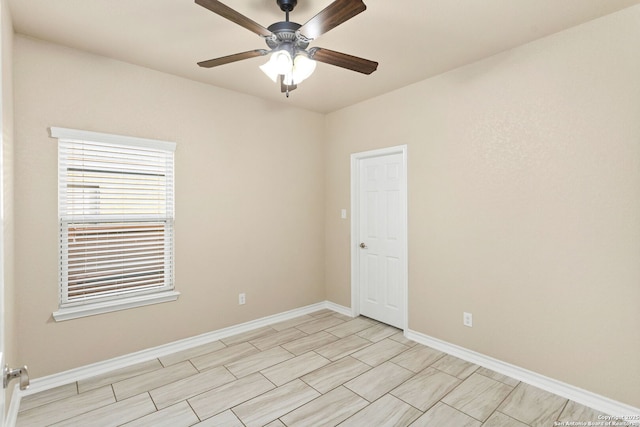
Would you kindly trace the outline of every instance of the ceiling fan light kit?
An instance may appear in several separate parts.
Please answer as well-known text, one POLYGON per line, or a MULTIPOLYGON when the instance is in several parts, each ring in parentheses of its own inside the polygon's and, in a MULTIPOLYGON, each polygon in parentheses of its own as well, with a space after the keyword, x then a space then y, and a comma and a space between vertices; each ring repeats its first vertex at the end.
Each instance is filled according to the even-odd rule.
POLYGON ((289 15, 297 4, 297 0, 276 0, 277 4, 286 15, 285 21, 277 22, 265 28, 217 0, 195 0, 196 3, 225 18, 263 37, 270 50, 258 49, 200 62, 199 66, 209 68, 259 56, 271 55, 269 60, 259 68, 274 82, 280 82, 281 90, 288 97, 290 91, 295 89, 297 85, 313 74, 317 61, 369 75, 377 69, 379 63, 350 55, 318 47, 307 49, 311 41, 367 9, 362 0, 336 0, 303 25, 289 21, 289 15))

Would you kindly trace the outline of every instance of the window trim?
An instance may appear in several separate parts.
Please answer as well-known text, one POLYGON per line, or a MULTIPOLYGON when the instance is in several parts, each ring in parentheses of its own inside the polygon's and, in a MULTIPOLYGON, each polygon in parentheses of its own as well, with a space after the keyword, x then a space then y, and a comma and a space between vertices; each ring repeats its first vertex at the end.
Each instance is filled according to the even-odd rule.
POLYGON ((174 290, 130 297, 125 297, 118 299, 106 301, 90 303, 76 306, 60 308, 51 314, 56 322, 68 320, 128 309, 137 307, 174 301, 180 296, 180 292, 174 290))
POLYGON ((58 139, 70 139, 74 140, 98 142, 123 145, 124 144, 147 148, 162 149, 169 151, 175 151, 176 143, 168 141, 150 139, 112 134, 56 127, 50 127, 50 137, 58 139))
MULTIPOLYGON (((178 299, 180 293, 173 288, 146 294, 137 294, 130 296, 80 304, 61 304, 62 299, 61 288, 58 292, 58 309, 52 313, 55 322, 68 320, 149 305, 174 301, 178 299)), ((164 150, 175 152, 176 143, 167 141, 149 139, 88 131, 56 127, 50 127, 50 136, 56 139, 56 143, 60 140, 71 140, 113 144, 164 150)), ((175 268, 175 264, 172 264, 172 272, 175 268)), ((176 219, 174 214, 172 222, 176 219)))

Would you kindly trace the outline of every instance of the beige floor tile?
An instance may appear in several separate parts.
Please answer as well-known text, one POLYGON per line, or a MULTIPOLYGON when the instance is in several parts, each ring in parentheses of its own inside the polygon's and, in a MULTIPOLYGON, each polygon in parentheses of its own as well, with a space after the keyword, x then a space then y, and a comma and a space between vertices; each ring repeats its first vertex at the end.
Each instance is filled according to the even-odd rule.
POLYGON ((312 400, 319 396, 319 393, 300 380, 294 380, 294 381, 265 393, 233 408, 234 412, 243 423, 248 427, 259 427, 273 421, 312 400))
POLYGON ((323 309, 319 310, 309 314, 311 316, 315 318, 319 318, 324 317, 331 315, 336 314, 336 312, 332 310, 328 309, 323 309))
POLYGON ((39 406, 65 398, 74 396, 78 394, 77 383, 73 381, 73 383, 68 384, 23 397, 21 398, 19 410, 20 412, 39 406))
POLYGON ((570 400, 564 408, 557 421, 566 421, 591 422, 595 424, 603 421, 603 418, 597 418, 607 414, 595 410, 570 400))
POLYGON ((496 372, 486 368, 481 367, 474 373, 480 374, 513 387, 517 386, 520 381, 505 375, 496 372))
POLYGON ((392 391, 390 393, 424 412, 457 386, 461 381, 457 378, 430 367, 410 379, 392 391))
POLYGON ((147 427, 151 426, 156 427, 188 427, 200 421, 186 401, 182 401, 182 402, 138 419, 130 423, 124 424, 125 427, 147 427))
POLYGON ((545 427, 553 424, 561 412, 568 400, 527 384, 520 383, 508 397, 499 407, 499 411, 509 416, 533 427, 545 427))
POLYGON ((194 427, 245 427, 242 423, 231 410, 227 410, 213 417, 207 419, 199 423, 194 425, 194 427))
POLYGON ((351 335, 313 350, 330 360, 334 361, 357 351, 362 348, 371 344, 371 342, 363 338, 353 335, 351 335))
POLYGON ((204 355, 196 357, 190 360, 195 367, 200 371, 228 364, 258 352, 259 350, 249 343, 245 342, 232 346, 204 355))
POLYGON ((52 424, 116 402, 111 386, 103 386, 103 387, 73 396, 62 399, 40 406, 18 413, 16 425, 19 427, 24 426, 35 426, 52 424))
POLYGON ((565 422, 573 421, 576 422, 584 422, 586 423, 591 422, 595 425, 599 422, 603 422, 603 418, 597 418, 605 415, 605 414, 570 400, 567 404, 559 417, 558 421, 565 422))
POLYGON ((324 317, 320 317, 308 322, 304 323, 300 325, 296 326, 296 328, 308 334, 313 334, 319 332, 323 330, 346 322, 335 317, 331 316, 326 316, 324 317))
POLYGON ((277 386, 282 385, 292 380, 314 371, 330 363, 330 361, 314 352, 309 352, 285 361, 269 368, 260 371, 263 375, 277 386))
POLYGON ((508 416, 503 414, 499 412, 494 412, 489 418, 483 425, 483 427, 529 427, 529 426, 508 416))
POLYGON ((411 427, 481 427, 481 422, 445 404, 438 402, 429 410, 412 424, 411 427))
POLYGON ((225 345, 230 346, 245 342, 262 337, 278 332, 269 326, 259 328, 235 335, 226 338, 220 339, 225 345))
POLYGON ((361 331, 369 328, 376 324, 367 318, 359 317, 352 320, 346 321, 339 325, 326 329, 326 331, 340 338, 343 338, 349 335, 355 334, 361 331))
POLYGON ((473 364, 451 355, 445 355, 444 357, 434 362, 431 366, 451 375, 458 377, 460 379, 465 379, 478 369, 478 365, 473 364))
POLYGON ((323 331, 318 332, 282 345, 286 350, 296 355, 302 354, 319 347, 338 340, 336 336, 323 331))
POLYGON ((220 341, 213 341, 213 342, 198 346, 182 351, 170 354, 159 358, 160 361, 164 367, 170 366, 178 363, 184 361, 191 359, 195 357, 213 352, 227 347, 220 341))
POLYGON ((390 360, 397 364, 416 373, 418 373, 434 363, 441 358, 445 356, 445 353, 422 345, 417 345, 390 360))
POLYGON ((408 349, 408 347, 393 340, 385 339, 370 345, 352 354, 351 356, 371 366, 376 366, 390 359, 408 349))
POLYGON ((361 331, 357 333, 357 335, 368 340, 373 342, 377 342, 389 337, 401 331, 394 327, 384 324, 377 324, 361 331))
POLYGON ((296 426, 397 426, 478 427, 486 419, 483 427, 545 427, 554 421, 597 421, 598 412, 519 382, 511 378, 409 340, 397 329, 363 317, 353 319, 327 309, 314 313, 196 347, 23 398, 17 426, 60 425, 104 426, 115 425, 163 426, 238 427, 254 426, 277 427, 296 426))
POLYGON ((301 379, 321 393, 326 393, 344 383, 371 369, 369 366, 349 356, 341 359, 302 377, 301 379))
POLYGON ((73 426, 78 427, 116 427, 149 414, 156 412, 156 408, 151 399, 147 393, 143 393, 136 396, 105 406, 104 406, 52 425, 56 427, 69 427, 73 426))
POLYGON ((289 328, 264 337, 258 338, 250 341, 250 343, 262 351, 275 347, 279 345, 284 344, 303 337, 308 336, 308 335, 298 329, 294 328, 289 328))
POLYGON ((216 368, 202 372, 157 388, 150 391, 150 395, 158 409, 162 409, 199 394, 236 380, 236 379, 225 367, 216 367, 216 368))
POLYGON ((457 387, 443 398, 442 402, 483 422, 489 417, 514 388, 503 383, 478 374, 474 373, 457 387))
POLYGON ((169 367, 160 369, 117 382, 112 385, 115 395, 117 400, 122 400, 144 392, 146 392, 181 379, 194 375, 198 373, 197 369, 189 362, 185 361, 169 367))
POLYGON ((340 427, 361 427, 365 426, 386 427, 393 427, 408 426, 410 423, 421 415, 420 411, 395 397, 387 394, 351 417, 341 424, 340 427))
POLYGON ((188 399, 188 401, 200 419, 204 420, 253 398, 276 387, 261 374, 256 373, 201 394, 192 398, 188 399))
POLYGON ((264 351, 256 353, 226 365, 227 369, 234 375, 239 378, 249 375, 277 364, 294 357, 295 356, 281 347, 274 347, 274 348, 264 351))
POLYGON ((164 368, 158 359, 154 359, 149 361, 140 363, 125 367, 90 378, 78 381, 78 390, 81 393, 107 385, 112 384, 116 382, 164 368))
POLYGON ((277 331, 280 331, 294 327, 315 319, 313 316, 308 315, 304 315, 298 317, 281 322, 274 324, 269 326, 277 331))
POLYGON ((328 427, 335 426, 361 409, 368 405, 368 402, 349 390, 343 387, 338 387, 282 417, 284 424, 289 427, 328 427))
POLYGON ((386 362, 343 384, 348 388, 364 398, 370 402, 372 402, 379 398, 405 381, 413 375, 412 372, 390 362, 386 362))

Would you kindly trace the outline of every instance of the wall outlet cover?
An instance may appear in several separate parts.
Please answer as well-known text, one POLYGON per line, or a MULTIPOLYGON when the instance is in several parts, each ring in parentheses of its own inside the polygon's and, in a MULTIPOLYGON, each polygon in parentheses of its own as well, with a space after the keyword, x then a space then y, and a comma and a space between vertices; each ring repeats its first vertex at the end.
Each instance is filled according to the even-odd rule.
POLYGON ((473 325, 473 320, 472 313, 464 312, 463 313, 463 325, 468 327, 472 327, 473 325))

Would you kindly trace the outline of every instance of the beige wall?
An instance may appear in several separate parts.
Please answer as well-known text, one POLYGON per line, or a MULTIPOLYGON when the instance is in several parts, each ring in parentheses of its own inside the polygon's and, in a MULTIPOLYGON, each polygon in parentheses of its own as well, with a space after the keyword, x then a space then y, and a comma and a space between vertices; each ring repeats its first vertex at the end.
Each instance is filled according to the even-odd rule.
POLYGON ((409 241, 409 328, 640 408, 640 124, 640 5, 345 109, 328 115, 326 193, 327 299, 350 306, 349 223, 339 219, 339 209, 349 206, 349 153, 408 143, 409 241), (462 311, 473 312, 474 328, 462 326, 462 311))
MULTIPOLYGON (((2 174, 3 210, 2 214, 4 259, 2 268, 4 285, 4 310, 3 323, 5 362, 13 367, 18 366, 17 353, 17 332, 14 269, 14 206, 13 202, 14 172, 13 151, 14 141, 13 114, 13 29, 10 12, 6 0, 1 0, 1 33, 2 44, 1 49, 2 83, 2 118, 2 174)), ((9 387, 7 394, 8 399, 13 388, 9 387)))
POLYGON ((322 115, 288 107, 146 69, 16 35, 14 58, 15 71, 16 187, 16 280, 19 286, 20 361, 29 365, 34 378, 326 300, 324 282, 324 168, 322 147, 325 121, 322 115), (57 141, 48 137, 48 127, 55 126, 176 141, 176 289, 182 293, 178 301, 57 323, 50 316, 57 308, 57 141), (238 307, 238 292, 246 292, 247 304, 238 307))

